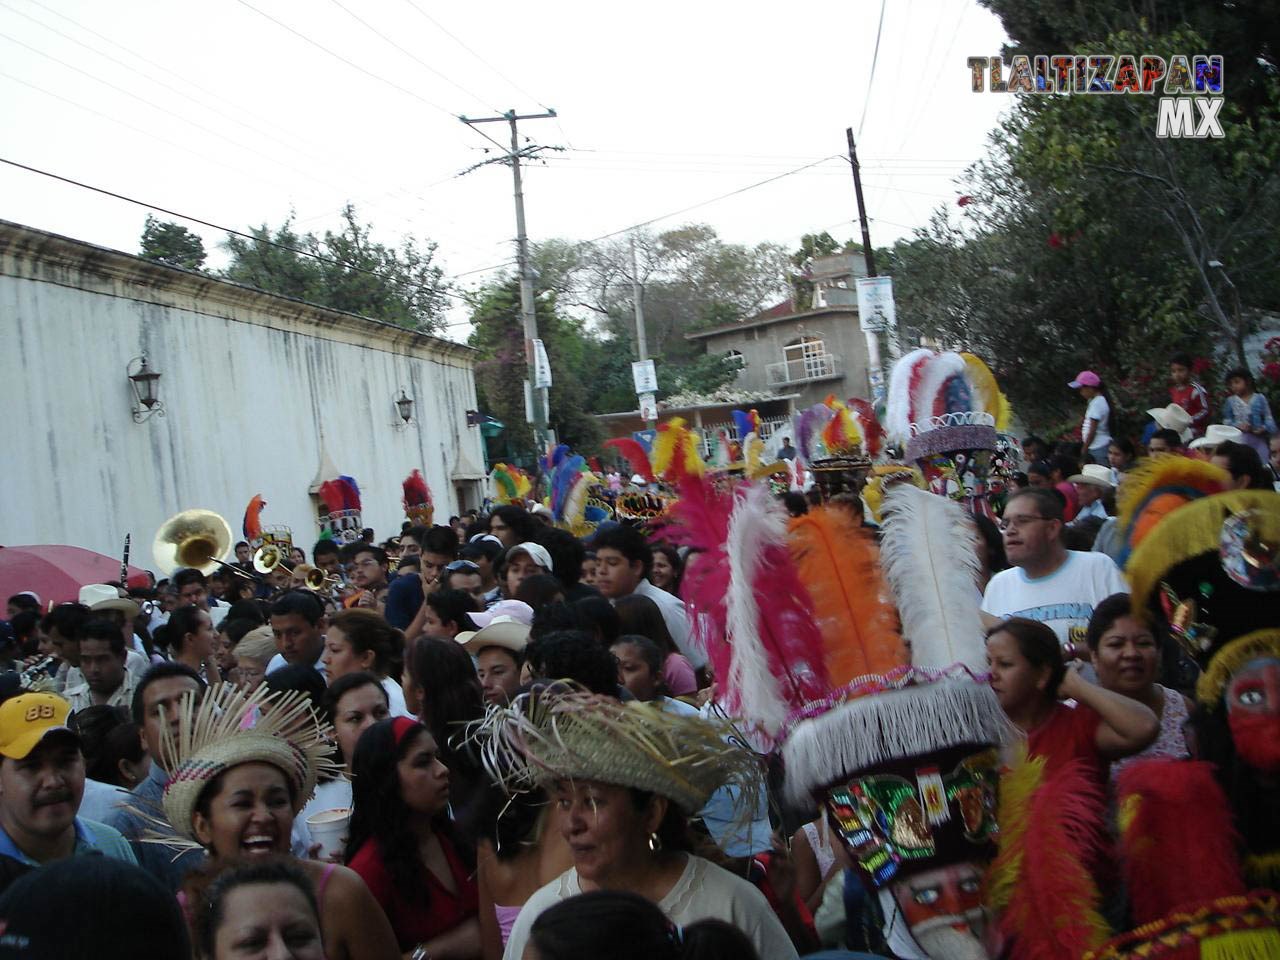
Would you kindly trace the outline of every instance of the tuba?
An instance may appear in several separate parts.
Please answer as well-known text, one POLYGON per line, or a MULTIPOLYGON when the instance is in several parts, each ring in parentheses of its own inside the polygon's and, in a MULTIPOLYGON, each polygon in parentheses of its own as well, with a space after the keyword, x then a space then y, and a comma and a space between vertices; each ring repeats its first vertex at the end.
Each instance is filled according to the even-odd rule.
POLYGON ((228 553, 232 545, 232 532, 226 520, 215 512, 202 509, 191 509, 179 513, 165 521, 156 534, 153 543, 153 555, 158 570, 168 575, 180 568, 193 568, 207 574, 220 567, 230 566, 220 559, 228 553))

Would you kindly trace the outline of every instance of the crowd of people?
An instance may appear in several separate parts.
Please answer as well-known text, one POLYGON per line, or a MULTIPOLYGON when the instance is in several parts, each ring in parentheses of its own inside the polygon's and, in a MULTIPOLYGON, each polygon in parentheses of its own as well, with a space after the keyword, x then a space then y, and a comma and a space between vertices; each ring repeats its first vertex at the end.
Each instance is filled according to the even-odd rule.
MULTIPOLYGON (((1181 883, 1175 908, 1218 896, 1201 924, 1236 918, 1255 937, 1239 949, 1220 941, 1215 958, 1280 956, 1275 894, 1245 894, 1276 885, 1280 860, 1278 555, 1280 436, 1247 371, 1232 371, 1221 423, 1181 355, 1171 362, 1171 400, 1140 439, 1113 431, 1103 383, 1087 370, 1070 383, 1088 402, 1079 437, 1055 446, 1028 436, 998 493, 940 487, 900 448, 858 468, 866 497, 824 487, 824 475, 855 461, 830 433, 809 494, 733 469, 659 469, 669 511, 646 524, 605 518, 585 530, 526 498, 351 543, 325 537, 262 574, 247 539, 225 560, 141 581, 85 585, 77 602, 49 605, 31 591, 9 597, 0 690, 0 956, 421 960, 620 958, 1148 956, 1132 929, 1165 922, 1165 904, 1132 888, 1130 837, 1166 784, 1190 777, 1220 875, 1181 883), (1069 917, 1037 916, 1018 897, 1048 889, 1069 917), (1096 935, 1061 933, 1078 915, 1099 916, 1096 935), (1220 800, 1226 827, 1203 812, 1220 800), (1193 529, 1187 516, 1219 509, 1193 529)), ((1156 836, 1168 871, 1202 849, 1177 830, 1156 836)), ((934 417, 938 429, 972 429, 967 421, 934 417)), ((870 426, 854 419, 861 448, 872 447, 870 426)))

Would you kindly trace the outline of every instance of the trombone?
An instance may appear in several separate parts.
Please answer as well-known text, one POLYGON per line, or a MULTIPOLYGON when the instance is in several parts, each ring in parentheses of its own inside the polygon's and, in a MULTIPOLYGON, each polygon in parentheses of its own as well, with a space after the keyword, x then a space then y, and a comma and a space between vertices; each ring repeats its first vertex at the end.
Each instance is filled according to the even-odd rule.
POLYGON ((307 564, 291 565, 285 561, 283 551, 275 544, 266 544, 255 552, 252 563, 255 570, 265 576, 281 568, 294 577, 301 570, 303 574, 303 582, 308 589, 320 593, 328 584, 331 588, 341 581, 338 577, 327 575, 320 568, 307 564))
POLYGON ((220 567, 248 579, 256 579, 249 573, 220 559, 230 551, 232 540, 231 528, 225 519, 213 511, 201 509, 190 509, 179 513, 165 521, 158 530, 153 541, 153 556, 158 570, 169 573, 181 568, 194 568, 207 575, 220 567))

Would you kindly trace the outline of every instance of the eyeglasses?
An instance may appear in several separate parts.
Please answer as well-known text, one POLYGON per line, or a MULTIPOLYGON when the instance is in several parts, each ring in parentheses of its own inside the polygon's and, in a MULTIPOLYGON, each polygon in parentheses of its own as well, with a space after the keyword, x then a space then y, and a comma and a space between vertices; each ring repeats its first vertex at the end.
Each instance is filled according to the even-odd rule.
POLYGON ((1002 520, 998 525, 999 529, 1003 532, 1017 529, 1024 524, 1034 521, 1046 521, 1056 519, 1039 516, 1017 516, 1002 520))
POLYGON ((479 566, 473 562, 468 560, 455 560, 446 565, 443 569, 447 572, 479 572, 479 566))

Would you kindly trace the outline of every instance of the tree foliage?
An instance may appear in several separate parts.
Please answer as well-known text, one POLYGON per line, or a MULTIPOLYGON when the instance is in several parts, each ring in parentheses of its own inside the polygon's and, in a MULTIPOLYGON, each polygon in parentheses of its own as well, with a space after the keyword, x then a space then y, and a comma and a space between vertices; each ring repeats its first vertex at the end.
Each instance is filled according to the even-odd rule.
MULTIPOLYGON (((1236 102, 1229 58, 1222 140, 1160 140, 1155 137, 1156 98, 1139 96, 1020 96, 992 139, 988 156, 968 171, 962 192, 971 198, 964 207, 938 209, 928 229, 895 247, 890 260, 901 320, 919 333, 974 348, 993 363, 1023 420, 1043 430, 1078 420, 1075 399, 1063 385, 1080 369, 1090 367, 1124 390, 1136 415, 1164 397, 1163 376, 1151 377, 1150 367, 1178 348, 1209 355, 1215 344, 1227 344, 1234 362, 1242 358, 1244 337, 1260 312, 1280 307, 1280 278, 1274 254, 1274 222, 1280 214, 1280 130, 1275 80, 1258 79, 1249 103, 1236 102)), ((1231 15, 1211 42, 1181 28, 1157 37, 1144 28, 1107 31, 1101 25, 1129 20, 1099 12, 1130 5, 1102 2, 1063 5, 986 0, 1021 47, 1038 53, 1085 48, 1120 53, 1215 53, 1229 46, 1231 15)))
POLYGON ((438 332, 444 328, 448 286, 442 268, 435 262, 436 244, 406 237, 397 248, 373 241, 370 225, 361 223, 354 207, 349 204, 342 210, 342 228, 337 232, 297 233, 291 218, 273 230, 265 224, 251 229, 253 240, 232 236, 223 244, 232 261, 223 272, 224 278, 276 293, 425 332, 438 332))
POLYGON ((202 237, 178 223, 160 220, 149 214, 146 218, 140 244, 140 256, 147 259, 191 270, 200 270, 205 263, 206 255, 202 237))

